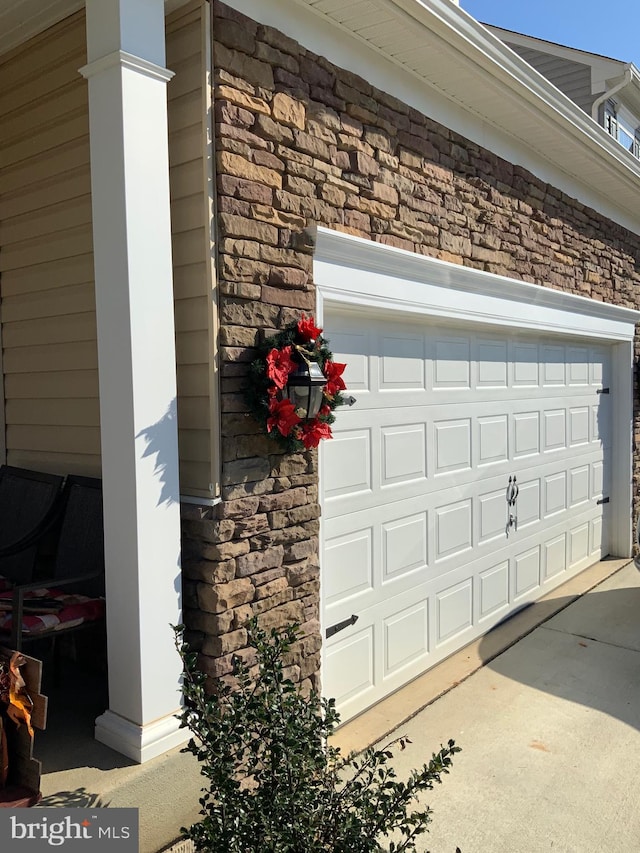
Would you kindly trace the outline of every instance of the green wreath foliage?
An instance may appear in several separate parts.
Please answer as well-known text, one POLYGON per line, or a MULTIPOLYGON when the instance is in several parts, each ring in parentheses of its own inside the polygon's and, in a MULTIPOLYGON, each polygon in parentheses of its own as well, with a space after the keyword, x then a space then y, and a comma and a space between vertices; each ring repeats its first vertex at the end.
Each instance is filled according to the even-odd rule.
MULTIPOLYGON (((257 346, 258 356, 250 364, 245 393, 245 400, 252 415, 266 433, 283 451, 291 453, 303 451, 307 449, 294 428, 289 435, 284 435, 276 428, 268 429, 267 423, 271 415, 270 406, 270 389, 274 389, 274 383, 267 371, 269 354, 275 350, 281 351, 291 347, 308 361, 315 361, 326 376, 327 363, 333 363, 334 359, 327 340, 319 333, 314 340, 306 340, 300 329, 301 323, 313 323, 313 317, 308 319, 302 314, 302 320, 290 324, 276 334, 265 339, 257 346)), ((346 400, 340 390, 333 394, 325 393, 323 411, 314 419, 320 424, 332 425, 335 421, 334 410, 344 404, 346 400)))

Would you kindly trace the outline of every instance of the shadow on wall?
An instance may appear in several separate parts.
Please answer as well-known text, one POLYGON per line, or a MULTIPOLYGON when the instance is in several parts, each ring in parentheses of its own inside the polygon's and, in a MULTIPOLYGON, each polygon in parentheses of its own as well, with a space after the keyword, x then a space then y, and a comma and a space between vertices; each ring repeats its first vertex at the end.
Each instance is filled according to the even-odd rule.
POLYGON ((544 608, 548 607, 551 614, 561 606, 562 610, 549 618, 527 637, 496 658, 490 632, 481 642, 480 653, 483 658, 494 658, 486 664, 489 669, 511 680, 525 684, 537 690, 592 709, 619 719, 630 726, 640 730, 640 680, 637 675, 640 668, 640 573, 632 563, 623 569, 625 588, 610 588, 614 584, 609 581, 577 600, 573 597, 535 604, 544 619, 544 608))
POLYGON ((163 417, 157 422, 142 430, 136 435, 136 439, 142 438, 147 442, 143 457, 155 456, 155 462, 154 471, 159 474, 161 489, 158 505, 179 503, 179 488, 178 481, 169 476, 168 461, 170 454, 176 453, 177 419, 177 402, 175 397, 163 417))

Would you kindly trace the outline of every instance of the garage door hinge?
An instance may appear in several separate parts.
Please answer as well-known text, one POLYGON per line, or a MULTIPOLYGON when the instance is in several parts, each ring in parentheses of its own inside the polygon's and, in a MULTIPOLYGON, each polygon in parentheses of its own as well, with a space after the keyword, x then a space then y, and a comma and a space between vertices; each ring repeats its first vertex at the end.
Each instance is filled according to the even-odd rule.
POLYGON ((597 500, 597 505, 608 504, 610 500, 611 499, 607 496, 597 500))
POLYGON ((600 388, 602 389, 597 389, 597 394, 610 394, 610 389, 608 388, 600 388))
POLYGON ((327 639, 344 629, 352 625, 357 621, 359 617, 353 613, 350 617, 326 629, 326 633, 325 635, 327 639))

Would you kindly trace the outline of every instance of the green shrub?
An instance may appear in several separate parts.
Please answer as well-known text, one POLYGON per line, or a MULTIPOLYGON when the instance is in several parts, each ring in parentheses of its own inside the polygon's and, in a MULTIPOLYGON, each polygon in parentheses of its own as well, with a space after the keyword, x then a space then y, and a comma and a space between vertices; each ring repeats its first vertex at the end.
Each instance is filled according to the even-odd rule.
POLYGON ((283 661, 296 637, 296 626, 268 634, 253 621, 250 625, 250 643, 257 652, 258 675, 250 675, 245 663, 236 658, 235 684, 220 683, 215 695, 208 695, 203 674, 197 670, 197 655, 181 644, 181 633, 177 632, 177 645, 184 663, 184 706, 180 723, 194 735, 185 749, 201 761, 201 773, 208 779, 200 800, 202 820, 182 832, 206 853, 370 853, 387 850, 391 853, 415 850, 416 837, 428 831, 432 811, 424 805, 411 810, 421 793, 432 788, 450 768, 452 755, 460 750, 452 740, 404 782, 398 780, 391 764, 393 746, 403 749, 409 739, 400 737, 383 748, 345 757, 327 740, 339 721, 333 700, 320 699, 315 693, 306 698, 283 673, 283 661))

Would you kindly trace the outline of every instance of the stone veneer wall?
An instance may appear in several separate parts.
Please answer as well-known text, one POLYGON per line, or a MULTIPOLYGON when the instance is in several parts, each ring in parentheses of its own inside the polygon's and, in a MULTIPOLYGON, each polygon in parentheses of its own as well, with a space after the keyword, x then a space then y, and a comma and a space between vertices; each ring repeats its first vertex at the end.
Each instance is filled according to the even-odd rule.
MULTIPOLYGON (((209 512, 190 510, 184 520, 186 620, 206 671, 214 677, 229 674, 234 653, 250 658, 243 623, 256 612, 266 626, 301 622, 304 636, 292 654, 290 673, 296 681, 317 684, 320 653, 317 452, 292 455, 278 453, 245 412, 241 393, 243 378, 258 335, 278 329, 315 305, 310 247, 304 247, 303 229, 314 222, 396 247, 628 307, 640 308, 640 238, 531 175, 449 130, 349 72, 341 70, 274 29, 259 24, 214 1, 215 129, 217 187, 222 395, 222 503, 209 512)), ((640 421, 635 413, 636 444, 640 434, 640 421)), ((637 450, 634 482, 639 485, 637 450)))

